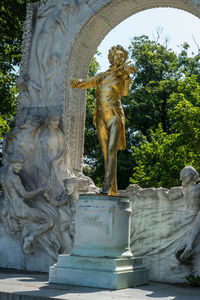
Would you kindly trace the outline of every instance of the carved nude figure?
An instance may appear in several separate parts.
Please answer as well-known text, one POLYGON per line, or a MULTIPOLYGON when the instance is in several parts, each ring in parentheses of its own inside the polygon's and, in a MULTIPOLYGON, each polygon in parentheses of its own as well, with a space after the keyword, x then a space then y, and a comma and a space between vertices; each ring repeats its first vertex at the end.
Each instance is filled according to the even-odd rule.
MULTIPOLYGON (((77 1, 72 0, 66 1, 67 0, 62 0, 56 5, 51 4, 47 6, 38 9, 37 18, 40 19, 44 19, 40 30, 37 37, 36 44, 36 56, 38 64, 40 71, 46 73, 47 62, 53 52, 53 48, 56 41, 55 39, 57 30, 61 30, 62 34, 65 35, 68 31, 69 21, 70 15, 72 15, 76 12, 78 8, 77 1)), ((42 82, 39 83, 43 86, 45 85, 42 82)), ((41 78, 42 80, 42 75, 41 78)))
MULTIPOLYGON (((38 183, 38 179, 36 167, 34 164, 34 155, 37 147, 36 143, 37 135, 39 131, 40 125, 39 117, 31 115, 27 115, 25 122, 21 125, 19 125, 6 136, 3 143, 3 155, 5 158, 11 154, 16 153, 24 158, 24 162, 23 167, 21 171, 20 170, 20 175, 26 188, 33 189, 40 186, 36 183, 38 183)), ((5 162, 6 164, 6 159, 5 162)))
POLYGON ((30 191, 25 190, 25 189, 18 173, 19 173, 23 165, 23 160, 15 155, 11 155, 7 157, 8 166, 3 168, 0 178, 0 182, 3 190, 4 200, 4 205, 6 205, 9 216, 11 219, 16 220, 23 223, 24 221, 30 224, 36 224, 35 229, 25 236, 23 243, 23 248, 25 253, 28 254, 34 252, 34 244, 40 236, 52 228, 54 224, 52 220, 47 216, 45 212, 35 207, 28 205, 28 200, 34 200, 35 197, 45 191, 44 187, 30 191))
POLYGON ((38 131, 39 127, 39 123, 36 117, 29 115, 23 124, 14 128, 6 137, 4 140, 3 146, 3 150, 4 156, 17 152, 19 154, 26 157, 26 158, 31 156, 35 149, 35 145, 36 133, 38 131))
POLYGON ((32 79, 28 73, 23 73, 18 77, 17 81, 17 85, 20 92, 24 94, 24 96, 25 104, 29 106, 32 100, 32 96, 33 98, 34 99, 39 99, 38 103, 39 102, 41 101, 40 96, 42 88, 37 82, 32 79))
MULTIPOLYGON (((200 207, 200 180, 199 175, 195 169, 191 166, 187 166, 181 171, 180 176, 180 180, 182 181, 183 189, 183 193, 185 197, 187 202, 187 206, 189 209, 195 207, 200 207)), ((176 257, 182 262, 188 262, 191 258, 193 254, 193 250, 195 242, 200 233, 200 212, 199 212, 196 217, 191 230, 187 243, 182 244, 177 250, 176 253, 176 257)))
POLYGON ((49 102, 50 102, 55 99, 56 99, 56 96, 59 90, 60 81, 59 80, 59 74, 61 63, 61 57, 59 53, 56 52, 51 55, 47 62, 48 67, 46 77, 47 96, 49 102))
POLYGON ((50 114, 45 119, 38 137, 37 145, 38 145, 35 159, 35 163, 38 168, 40 181, 43 185, 48 184, 49 187, 48 192, 52 197, 56 197, 63 193, 65 189, 63 181, 67 178, 71 176, 70 167, 70 163, 68 153, 68 146, 65 141, 64 135, 59 127, 59 115, 54 114, 50 114))
POLYGON ((132 82, 130 77, 130 73, 134 73, 138 70, 132 65, 128 65, 126 61, 128 57, 128 53, 122 46, 118 45, 111 48, 109 51, 108 59, 111 64, 109 69, 105 72, 99 74, 95 77, 86 80, 78 79, 72 79, 71 84, 72 88, 76 88, 83 89, 93 87, 97 88, 96 92, 97 96, 96 105, 96 112, 94 118, 94 123, 96 127, 98 137, 104 157, 105 175, 101 193, 106 194, 117 195, 117 151, 125 149, 125 122, 123 109, 121 103, 121 96, 127 96, 132 82))

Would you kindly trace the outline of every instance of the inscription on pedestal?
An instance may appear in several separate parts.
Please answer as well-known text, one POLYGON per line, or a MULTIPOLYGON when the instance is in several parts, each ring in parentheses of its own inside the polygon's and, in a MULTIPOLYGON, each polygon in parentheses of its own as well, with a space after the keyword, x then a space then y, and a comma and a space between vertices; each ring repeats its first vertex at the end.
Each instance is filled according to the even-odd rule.
POLYGON ((112 207, 100 208, 102 207, 92 207, 80 206, 79 209, 77 220, 78 220, 78 224, 80 231, 78 234, 77 232, 79 243, 87 245, 88 243, 97 245, 100 241, 102 245, 102 238, 106 243, 109 242, 112 237, 113 229, 113 212, 114 208, 112 207), (91 238, 92 235, 92 240, 91 238))

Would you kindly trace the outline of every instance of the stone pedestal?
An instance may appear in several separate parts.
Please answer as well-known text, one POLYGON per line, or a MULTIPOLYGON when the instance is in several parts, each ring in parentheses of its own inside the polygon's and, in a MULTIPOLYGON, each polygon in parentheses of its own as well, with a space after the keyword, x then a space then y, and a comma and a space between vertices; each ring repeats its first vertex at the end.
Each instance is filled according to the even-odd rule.
POLYGON ((120 289, 145 284, 148 280, 148 273, 142 264, 142 258, 134 258, 130 248, 130 217, 131 211, 129 199, 124 197, 112 196, 82 195, 77 203, 76 224, 74 247, 70 255, 59 255, 57 264, 50 268, 49 279, 50 283, 72 284, 76 285, 115 289, 120 289))

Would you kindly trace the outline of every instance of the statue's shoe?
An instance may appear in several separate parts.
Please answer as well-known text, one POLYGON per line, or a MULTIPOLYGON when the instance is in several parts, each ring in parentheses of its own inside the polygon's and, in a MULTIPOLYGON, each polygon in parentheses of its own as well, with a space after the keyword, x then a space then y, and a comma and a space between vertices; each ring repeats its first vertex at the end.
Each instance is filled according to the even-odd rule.
POLYGON ((100 194, 108 195, 109 194, 109 190, 108 185, 104 182, 102 186, 102 189, 100 190, 100 194))

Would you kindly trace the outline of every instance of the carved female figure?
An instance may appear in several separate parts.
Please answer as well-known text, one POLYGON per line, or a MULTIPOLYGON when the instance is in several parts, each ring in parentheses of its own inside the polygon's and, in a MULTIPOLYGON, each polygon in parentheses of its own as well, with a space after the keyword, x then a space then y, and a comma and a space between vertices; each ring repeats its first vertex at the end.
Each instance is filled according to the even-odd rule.
POLYGON ((47 62, 48 70, 47 68, 46 80, 47 94, 48 102, 50 102, 56 98, 57 93, 58 95, 60 83, 59 76, 60 69, 61 63, 61 56, 59 53, 55 52, 50 56, 50 57, 47 62))
POLYGON ((56 38, 59 29, 64 36, 68 32, 68 28, 70 15, 73 15, 78 9, 78 1, 72 0, 67 1, 63 0, 59 1, 57 5, 51 4, 47 6, 38 9, 37 18, 40 19, 44 19, 43 22, 41 21, 41 28, 35 31, 36 43, 36 61, 37 61, 40 73, 39 72, 40 80, 40 84, 44 89, 45 85, 45 75, 47 71, 47 62, 51 55, 56 44, 56 38))
POLYGON ((23 160, 15 155, 11 155, 7 157, 8 165, 1 170, 0 182, 3 190, 4 200, 4 204, 7 208, 7 210, 11 223, 15 220, 23 224, 23 222, 36 224, 35 230, 31 230, 24 238, 23 247, 25 253, 28 254, 32 253, 34 250, 34 244, 39 237, 53 227, 53 221, 48 217, 44 211, 35 207, 28 205, 26 201, 30 199, 33 200, 37 195, 42 194, 46 189, 43 187, 30 191, 26 191, 21 180, 20 176, 18 175, 23 165, 23 160))
POLYGON ((47 116, 43 123, 42 128, 38 136, 37 145, 38 150, 36 154, 35 161, 39 171, 39 177, 42 184, 48 184, 49 187, 48 190, 52 197, 57 197, 65 190, 63 182, 66 178, 71 176, 70 167, 70 163, 68 155, 68 146, 65 141, 64 136, 59 126, 59 115, 53 115, 47 116))
MULTIPOLYGON (((200 180, 198 172, 191 166, 187 166, 181 171, 180 176, 180 180, 182 181, 183 189, 182 191, 185 197, 186 201, 187 208, 190 209, 198 208, 199 210, 200 204, 200 180)), ((193 254, 193 250, 195 242, 200 232, 200 212, 198 212, 193 224, 192 229, 189 235, 189 238, 186 243, 180 245, 176 252, 176 257, 182 262, 188 262, 191 258, 193 254)))

